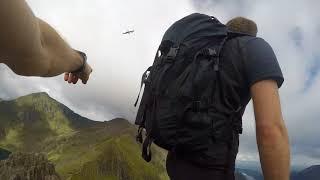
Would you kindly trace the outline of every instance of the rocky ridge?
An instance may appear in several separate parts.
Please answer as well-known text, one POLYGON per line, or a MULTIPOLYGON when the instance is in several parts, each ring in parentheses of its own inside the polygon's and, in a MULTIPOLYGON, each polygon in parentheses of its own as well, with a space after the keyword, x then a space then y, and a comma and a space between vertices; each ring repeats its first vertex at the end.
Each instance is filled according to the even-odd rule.
POLYGON ((3 180, 61 180, 58 174, 56 173, 55 168, 53 164, 49 162, 45 155, 41 154, 21 153, 14 153, 10 155, 8 159, 0 161, 0 179, 3 180))

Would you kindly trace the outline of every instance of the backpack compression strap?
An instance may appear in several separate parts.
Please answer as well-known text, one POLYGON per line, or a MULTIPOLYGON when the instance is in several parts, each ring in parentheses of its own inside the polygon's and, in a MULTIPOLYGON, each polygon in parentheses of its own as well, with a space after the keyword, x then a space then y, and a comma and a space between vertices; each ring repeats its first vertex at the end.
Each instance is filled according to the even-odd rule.
POLYGON ((152 157, 151 146, 152 142, 153 144, 153 139, 149 136, 151 135, 147 135, 146 139, 144 141, 142 147, 143 145, 142 150, 142 155, 143 159, 147 162, 150 162, 152 157))
POLYGON ((152 67, 151 65, 143 74, 141 79, 141 83, 139 92, 138 96, 134 105, 134 107, 136 107, 139 100, 142 88, 146 81, 148 76, 148 72, 150 72, 152 67))
MULTIPOLYGON (((232 149, 234 142, 235 138, 234 140, 235 133, 242 133, 242 129, 238 131, 239 130, 234 128, 236 128, 234 120, 238 115, 240 111, 242 108, 241 104, 238 109, 231 114, 230 118, 231 124, 230 122, 232 137, 227 143, 228 145, 227 155, 228 157, 227 164, 225 172, 225 176, 228 177, 232 172, 230 172, 231 167, 233 159, 232 149)), ((224 91, 222 88, 221 82, 222 84, 223 82, 220 75, 220 58, 221 58, 220 54, 224 45, 228 39, 230 39, 229 33, 221 42, 218 49, 218 52, 212 51, 210 52, 209 50, 209 54, 211 54, 212 54, 215 61, 214 68, 215 73, 216 71, 217 77, 217 78, 215 82, 219 84, 218 86, 220 90, 220 93, 222 93, 222 97, 227 97, 223 95, 224 91)))
MULTIPOLYGON (((154 95, 153 96, 152 110, 151 125, 149 126, 153 127, 153 125, 152 124, 156 117, 155 116, 156 114, 154 113, 157 107, 156 108, 157 102, 157 96, 159 89, 158 89, 163 77, 166 72, 171 66, 177 55, 179 50, 179 45, 174 45, 174 42, 172 45, 167 48, 169 48, 167 54, 165 55, 162 54, 162 57, 160 58, 159 65, 162 66, 163 64, 162 71, 156 81, 151 83, 155 83, 156 91, 154 95)), ((152 144, 154 140, 152 136, 153 132, 152 127, 150 131, 151 132, 148 132, 142 146, 142 156, 145 161, 150 162, 152 157, 151 148, 151 144, 152 144)), ((137 139, 141 142, 142 136, 142 131, 141 129, 138 133, 137 139)), ((155 64, 156 67, 159 64, 155 64)))

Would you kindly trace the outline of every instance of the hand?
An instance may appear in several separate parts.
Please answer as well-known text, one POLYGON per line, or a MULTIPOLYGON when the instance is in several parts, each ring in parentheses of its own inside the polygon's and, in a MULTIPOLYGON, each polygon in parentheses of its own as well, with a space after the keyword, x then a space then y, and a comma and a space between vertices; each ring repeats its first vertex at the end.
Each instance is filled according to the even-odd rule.
POLYGON ((89 64, 86 63, 84 70, 84 71, 77 73, 68 73, 70 72, 65 73, 64 80, 68 82, 69 84, 71 83, 75 84, 77 83, 79 79, 81 79, 83 84, 86 84, 88 80, 91 73, 92 73, 92 69, 89 64))

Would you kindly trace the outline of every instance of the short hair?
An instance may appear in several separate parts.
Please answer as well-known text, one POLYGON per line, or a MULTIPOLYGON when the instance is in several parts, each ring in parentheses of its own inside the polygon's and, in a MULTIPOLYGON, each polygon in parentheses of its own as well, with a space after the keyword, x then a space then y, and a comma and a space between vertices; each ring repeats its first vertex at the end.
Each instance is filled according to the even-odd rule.
POLYGON ((228 21, 226 25, 229 30, 232 31, 248 34, 253 36, 257 36, 257 32, 258 32, 257 28, 257 24, 252 20, 242 17, 236 17, 228 21))

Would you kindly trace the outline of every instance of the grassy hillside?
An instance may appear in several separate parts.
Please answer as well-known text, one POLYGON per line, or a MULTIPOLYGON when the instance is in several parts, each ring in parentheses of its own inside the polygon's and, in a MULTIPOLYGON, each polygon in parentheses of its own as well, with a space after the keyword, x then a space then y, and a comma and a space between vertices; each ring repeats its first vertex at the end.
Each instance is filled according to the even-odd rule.
POLYGON ((141 157, 141 146, 135 142, 134 136, 136 132, 136 128, 126 120, 122 119, 116 119, 106 122, 96 122, 80 116, 71 111, 69 108, 51 98, 45 93, 38 93, 26 96, 10 101, 0 101, 0 147, 8 150, 12 152, 41 152, 47 155, 50 161, 54 163, 57 171, 63 179, 76 180, 91 180, 120 179, 127 180, 144 179, 148 180, 167 179, 164 166, 165 152, 159 149, 154 148, 154 158, 152 163, 145 163, 141 157))
POLYGON ((72 176, 71 180, 83 180, 87 179, 98 180, 106 179, 133 180, 139 180, 143 179, 150 180, 157 180, 166 179, 165 169, 162 165, 154 162, 154 163, 149 164, 141 160, 140 153, 140 148, 135 145, 135 141, 132 137, 127 135, 124 135, 117 138, 114 138, 104 142, 97 147, 102 153, 98 156, 97 156, 95 160, 85 163, 81 170, 76 174, 72 176))
POLYGON ((69 136, 75 133, 82 126, 91 126, 88 119, 84 118, 79 118, 70 110, 58 102, 51 98, 45 93, 40 93, 22 97, 12 101, 0 101, 0 146, 8 147, 10 150, 15 151, 21 150, 30 152, 37 151, 44 145, 46 141, 52 138, 69 136), (73 119, 68 117, 74 115, 73 119))

